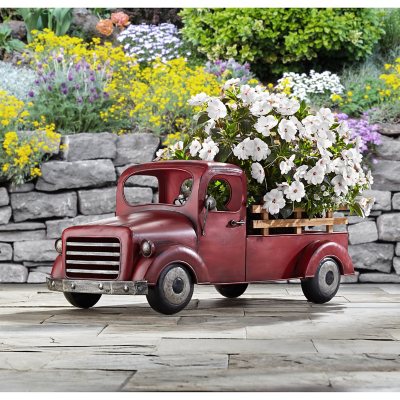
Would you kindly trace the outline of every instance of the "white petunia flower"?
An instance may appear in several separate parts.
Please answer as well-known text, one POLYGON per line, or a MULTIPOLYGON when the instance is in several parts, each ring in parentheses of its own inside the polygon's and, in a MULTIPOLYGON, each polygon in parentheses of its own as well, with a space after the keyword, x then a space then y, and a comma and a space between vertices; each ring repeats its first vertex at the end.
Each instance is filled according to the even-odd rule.
POLYGON ((300 107, 300 103, 296 100, 285 97, 276 107, 276 111, 282 115, 289 116, 294 114, 298 111, 300 107))
POLYGON ((214 98, 210 100, 209 99, 207 110, 208 116, 212 119, 216 120, 220 118, 224 118, 227 114, 227 109, 225 105, 219 99, 215 98, 214 98))
POLYGON ((282 174, 287 174, 291 169, 295 167, 294 162, 295 155, 292 155, 288 160, 284 159, 286 160, 280 162, 279 167, 282 174))
POLYGON ((331 181, 331 182, 334 186, 334 190, 336 195, 339 196, 342 194, 346 195, 348 192, 348 188, 344 180, 342 175, 336 175, 331 181))
POLYGON ((357 199, 357 201, 363 211, 364 217, 368 217, 369 216, 373 205, 375 201, 375 198, 370 198, 362 197, 361 195, 361 197, 357 199))
POLYGON ((301 122, 307 131, 312 134, 315 134, 318 130, 320 126, 321 122, 317 117, 313 115, 308 115, 310 116, 305 117, 301 122))
POLYGON ((284 119, 282 119, 279 124, 278 128, 278 132, 281 138, 286 141, 289 142, 293 141, 296 137, 297 129, 296 125, 291 121, 284 119))
POLYGON ((357 171, 352 167, 354 166, 348 166, 344 168, 342 172, 342 176, 344 181, 347 186, 351 187, 356 185, 359 179, 359 175, 357 171))
POLYGON ((252 164, 251 169, 251 175, 258 183, 262 183, 265 177, 265 172, 261 164, 257 162, 256 162, 252 164))
MULTIPOLYGON (((271 151, 266 143, 262 140, 258 138, 256 138, 251 142, 253 142, 252 149, 252 154, 249 154, 255 162, 256 161, 260 161, 267 158, 271 152, 271 151)), ((245 149, 247 150, 247 148, 245 145, 245 149)))
POLYGON ((257 116, 262 116, 267 114, 272 110, 272 106, 267 101, 263 100, 259 101, 257 101, 251 106, 250 111, 252 115, 257 116))
POLYGON ((335 117, 331 110, 328 108, 321 108, 317 113, 317 118, 319 118, 322 122, 326 122, 329 126, 330 127, 335 121, 335 117))
POLYGON ((299 181, 300 179, 304 178, 305 175, 308 168, 308 166, 307 165, 303 165, 299 167, 298 167, 294 175, 294 179, 299 181))
POLYGON ((217 145, 211 138, 205 140, 199 153, 199 157, 203 160, 209 161, 213 161, 215 156, 219 151, 218 143, 217 145))
POLYGON ((305 195, 305 189, 303 183, 302 183, 298 181, 294 181, 290 186, 285 189, 284 193, 288 199, 294 202, 300 202, 305 195))
POLYGON ((247 160, 249 157, 245 149, 246 143, 250 141, 250 138, 247 138, 245 139, 233 148, 233 153, 238 159, 243 160, 247 160))
POLYGON ((191 156, 194 157, 197 155, 201 148, 202 147, 200 142, 196 139, 194 139, 191 143, 189 149, 191 156))
POLYGON ((203 92, 191 97, 188 101, 188 104, 192 106, 200 106, 210 99, 210 97, 205 93, 203 92))
POLYGON ((224 91, 225 90, 239 83, 240 82, 240 78, 234 78, 227 80, 223 86, 224 91))
POLYGON ((307 182, 307 183, 315 185, 320 184, 321 184, 323 180, 325 175, 324 170, 323 168, 317 165, 316 165, 307 172, 304 177, 307 182))
POLYGON ((215 120, 211 119, 204 125, 204 130, 209 136, 210 134, 210 130, 214 128, 216 123, 215 120))
POLYGON ((282 192, 277 189, 272 189, 271 191, 266 194, 263 198, 265 202, 264 203, 263 208, 273 215, 279 213, 280 209, 281 209, 285 206, 286 202, 283 196, 282 192))
POLYGON ((257 121, 254 127, 258 133, 260 133, 264 136, 270 136, 270 130, 274 128, 278 123, 278 122, 277 118, 272 115, 267 115, 269 116, 261 116, 257 121))
POLYGON ((248 105, 252 104, 253 102, 257 100, 258 96, 258 94, 256 90, 248 85, 242 85, 240 88, 240 92, 238 96, 243 102, 243 104, 248 105))

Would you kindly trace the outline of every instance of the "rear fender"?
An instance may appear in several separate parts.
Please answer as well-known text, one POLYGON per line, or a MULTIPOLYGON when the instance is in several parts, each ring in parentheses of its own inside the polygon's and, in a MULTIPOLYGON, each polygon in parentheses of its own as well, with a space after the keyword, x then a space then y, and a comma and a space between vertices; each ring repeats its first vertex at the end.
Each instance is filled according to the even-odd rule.
POLYGON ((142 258, 136 268, 133 276, 133 280, 147 280, 148 284, 152 285, 156 284, 160 274, 164 268, 173 263, 178 263, 187 266, 192 273, 195 283, 208 283, 210 282, 207 268, 204 262, 198 254, 193 249, 180 245, 174 245, 168 247, 156 255, 155 258, 142 258))
POLYGON ((341 274, 346 275, 354 274, 354 266, 346 248, 336 242, 328 241, 315 241, 306 246, 304 250, 300 254, 296 266, 296 276, 304 278, 314 277, 322 259, 326 257, 330 257, 334 259, 338 262, 341 274))

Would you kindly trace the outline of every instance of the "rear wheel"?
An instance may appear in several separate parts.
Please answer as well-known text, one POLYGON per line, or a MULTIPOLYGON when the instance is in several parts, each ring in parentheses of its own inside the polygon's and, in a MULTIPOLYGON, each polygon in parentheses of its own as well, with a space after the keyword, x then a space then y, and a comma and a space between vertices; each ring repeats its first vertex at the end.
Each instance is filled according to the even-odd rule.
POLYGON ((227 284, 223 285, 215 285, 216 290, 223 296, 229 298, 236 298, 242 295, 246 290, 248 286, 248 284, 234 284, 230 285, 227 284))
POLYGON ((70 304, 76 307, 85 309, 89 308, 93 306, 98 302, 101 297, 101 294, 78 293, 66 292, 64 292, 64 295, 70 304))
POLYGON ((306 278, 301 281, 302 292, 309 301, 320 304, 330 301, 336 294, 340 285, 340 271, 338 263, 332 258, 326 257, 321 262, 313 278, 306 278))
POLYGON ((148 288, 147 300, 151 307, 156 311, 166 315, 174 314, 184 309, 191 299, 193 293, 194 287, 193 281, 189 272, 182 266, 178 264, 171 264, 162 271, 156 285, 148 288))

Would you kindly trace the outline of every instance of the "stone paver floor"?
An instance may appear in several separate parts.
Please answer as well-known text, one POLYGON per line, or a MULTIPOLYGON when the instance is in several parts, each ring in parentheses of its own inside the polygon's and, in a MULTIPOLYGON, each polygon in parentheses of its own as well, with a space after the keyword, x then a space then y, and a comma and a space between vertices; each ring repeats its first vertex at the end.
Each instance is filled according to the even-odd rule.
POLYGON ((151 310, 143 296, 104 296, 94 309, 80 310, 69 307, 62 294, 49 292, 44 285, 0 285, 0 391, 203 391, 207 390, 268 391, 400 391, 400 285, 342 285, 335 299, 323 306, 307 303, 298 284, 251 285, 240 299, 228 300, 219 295, 213 287, 196 287, 193 299, 186 310, 173 316, 160 315, 151 310))

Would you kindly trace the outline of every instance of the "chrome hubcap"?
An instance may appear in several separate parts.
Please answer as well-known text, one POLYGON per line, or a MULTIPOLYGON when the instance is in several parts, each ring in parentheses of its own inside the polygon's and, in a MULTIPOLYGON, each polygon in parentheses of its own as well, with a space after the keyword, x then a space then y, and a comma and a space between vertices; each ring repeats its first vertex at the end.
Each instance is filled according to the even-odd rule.
POLYGON ((318 282, 321 292, 325 295, 330 295, 334 293, 339 283, 340 277, 339 269, 337 263, 331 259, 326 259, 322 264, 319 271, 318 282))
POLYGON ((164 278, 164 281, 162 286, 164 294, 167 300, 172 304, 178 305, 183 303, 186 300, 190 293, 190 283, 189 276, 183 268, 179 267, 175 267, 168 271, 164 278))

